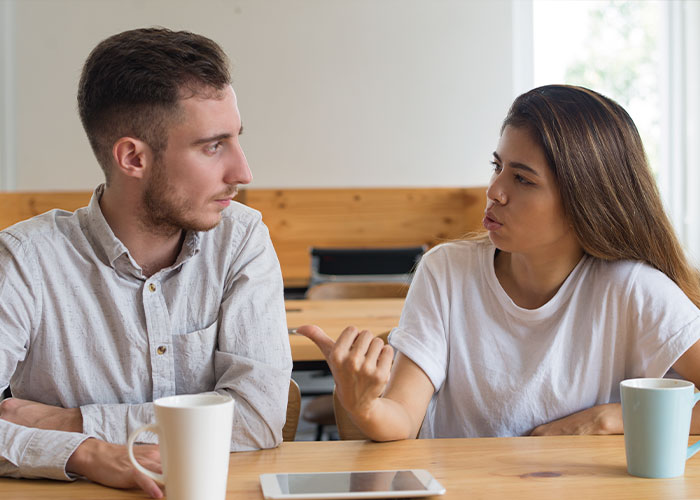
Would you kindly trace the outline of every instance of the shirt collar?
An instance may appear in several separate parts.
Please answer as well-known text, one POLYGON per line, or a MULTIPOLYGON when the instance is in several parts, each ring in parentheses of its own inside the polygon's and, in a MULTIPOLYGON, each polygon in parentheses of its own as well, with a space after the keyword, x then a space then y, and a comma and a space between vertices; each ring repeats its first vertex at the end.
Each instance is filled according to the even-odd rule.
MULTIPOLYGON (((101 210, 99 202, 104 192, 105 184, 100 184, 94 191, 86 212, 86 222, 84 229, 94 248, 105 256, 110 266, 117 270, 134 276, 141 279, 146 279, 141 268, 131 256, 127 247, 114 235, 101 210)), ((160 271, 172 270, 178 268, 191 258, 199 253, 201 245, 201 236, 199 232, 187 231, 181 250, 173 265, 160 271)))

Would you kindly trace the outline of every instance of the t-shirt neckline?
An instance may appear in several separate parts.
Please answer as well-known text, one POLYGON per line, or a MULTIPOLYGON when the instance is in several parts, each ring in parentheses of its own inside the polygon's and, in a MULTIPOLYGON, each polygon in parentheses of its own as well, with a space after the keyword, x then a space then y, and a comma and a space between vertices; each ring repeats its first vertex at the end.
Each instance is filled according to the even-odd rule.
POLYGON ((495 274, 495 257, 496 247, 492 245, 486 245, 482 255, 482 269, 485 274, 485 278, 496 298, 506 312, 518 318, 525 320, 539 320, 548 317, 559 309, 569 298, 588 265, 589 259, 585 253, 567 277, 557 292, 548 302, 536 309, 527 309, 517 305, 504 290, 495 274))

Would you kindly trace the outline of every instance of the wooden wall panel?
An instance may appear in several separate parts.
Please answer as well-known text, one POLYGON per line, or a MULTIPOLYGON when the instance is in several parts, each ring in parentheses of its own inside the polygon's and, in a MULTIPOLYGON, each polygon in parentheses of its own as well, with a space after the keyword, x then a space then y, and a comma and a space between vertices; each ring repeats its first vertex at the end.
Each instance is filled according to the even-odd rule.
MULTIPOLYGON (((262 212, 279 257, 286 286, 305 286, 308 282, 310 270, 309 247, 378 247, 427 245, 431 247, 443 241, 462 237, 466 233, 480 229, 485 203, 485 187, 472 188, 424 188, 288 189, 281 190, 263 189, 241 190, 238 200, 262 212)), ((50 192, 0 193, 0 229, 54 208, 60 208, 72 211, 89 203, 91 191, 77 192, 50 192)))
POLYGON ((427 245, 431 247, 441 242, 461 237, 465 234, 480 229, 485 205, 485 188, 479 188, 323 189, 247 190, 244 203, 261 211, 280 259, 285 282, 288 286, 303 285, 308 282, 310 267, 309 247, 378 247, 427 245))

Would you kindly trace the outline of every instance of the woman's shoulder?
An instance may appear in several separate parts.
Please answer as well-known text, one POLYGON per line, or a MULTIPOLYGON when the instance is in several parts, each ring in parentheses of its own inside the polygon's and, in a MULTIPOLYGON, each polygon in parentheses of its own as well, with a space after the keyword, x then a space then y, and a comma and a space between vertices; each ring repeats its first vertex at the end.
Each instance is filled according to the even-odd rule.
POLYGON ((445 258, 456 256, 480 255, 486 252, 493 250, 493 245, 489 239, 478 239, 476 240, 456 240, 443 243, 437 245, 425 253, 424 257, 431 255, 439 255, 445 258))
POLYGON ((665 273, 642 261, 623 260, 605 261, 598 259, 593 259, 592 269, 593 269, 596 282, 617 288, 621 294, 642 297, 662 297, 667 300, 674 300, 685 297, 683 291, 665 273))
POLYGON ((485 256, 494 253, 493 244, 487 239, 485 240, 460 240, 452 241, 440 244, 434 247, 424 254, 421 261, 424 265, 429 265, 434 266, 442 263, 467 267, 480 263, 485 256))
POLYGON ((609 261, 595 258, 592 258, 592 267, 597 273, 602 275, 608 280, 616 282, 628 282, 633 281, 648 284, 652 284, 660 282, 673 282, 665 274, 652 266, 642 261, 626 260, 613 260, 609 261))

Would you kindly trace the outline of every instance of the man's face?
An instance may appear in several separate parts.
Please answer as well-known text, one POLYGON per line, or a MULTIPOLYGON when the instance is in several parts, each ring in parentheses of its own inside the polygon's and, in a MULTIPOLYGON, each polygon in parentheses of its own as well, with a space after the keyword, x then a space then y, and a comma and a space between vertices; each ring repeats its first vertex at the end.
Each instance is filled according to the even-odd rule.
POLYGON ((169 130, 167 146, 149 172, 143 194, 144 211, 142 220, 146 226, 155 231, 166 234, 182 230, 206 231, 215 227, 221 219, 221 213, 230 203, 237 191, 237 185, 251 182, 252 176, 239 142, 242 126, 235 93, 230 85, 217 93, 208 93, 205 97, 195 96, 180 100, 181 113, 169 130))

